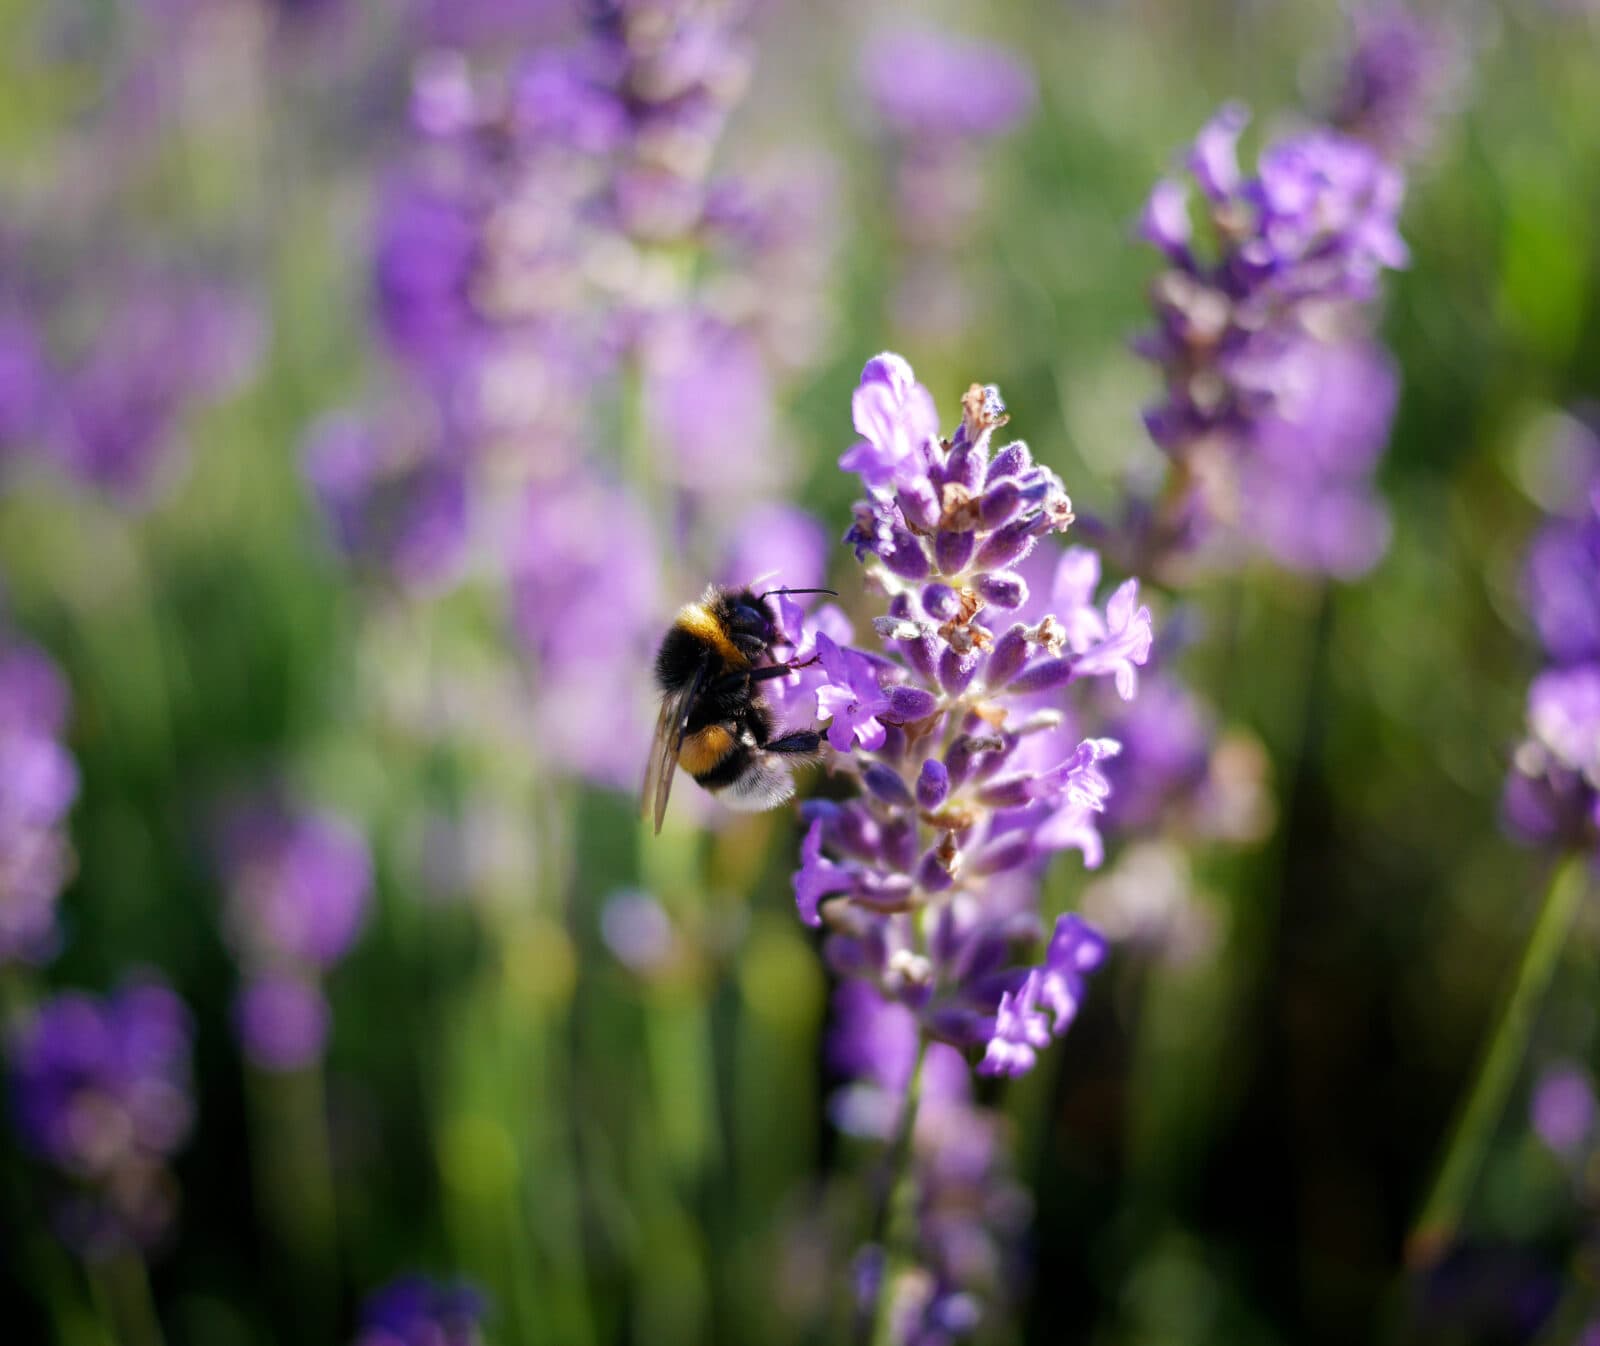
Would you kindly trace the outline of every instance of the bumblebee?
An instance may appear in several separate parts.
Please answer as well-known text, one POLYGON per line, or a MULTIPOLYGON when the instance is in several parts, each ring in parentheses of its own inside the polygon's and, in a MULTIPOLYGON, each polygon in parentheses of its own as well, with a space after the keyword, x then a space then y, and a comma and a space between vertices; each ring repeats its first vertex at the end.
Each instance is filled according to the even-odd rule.
POLYGON ((813 730, 774 736, 772 712, 758 694, 758 683, 784 676, 801 665, 771 661, 778 631, 776 618, 766 599, 777 593, 833 593, 822 589, 773 590, 759 595, 750 590, 711 585, 698 601, 683 606, 666 634, 656 656, 654 674, 661 693, 661 707, 641 793, 641 813, 653 807, 654 829, 659 834, 675 772, 680 765, 702 786, 735 810, 758 811, 778 806, 793 795, 792 765, 816 755, 823 736, 813 730))

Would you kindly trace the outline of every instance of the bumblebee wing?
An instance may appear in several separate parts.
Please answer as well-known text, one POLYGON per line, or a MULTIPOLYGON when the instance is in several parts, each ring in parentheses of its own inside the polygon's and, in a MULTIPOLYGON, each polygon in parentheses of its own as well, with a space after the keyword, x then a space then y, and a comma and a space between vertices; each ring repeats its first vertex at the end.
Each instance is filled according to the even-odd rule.
POLYGON ((664 695, 647 763, 640 801, 641 813, 653 808, 654 832, 660 832, 678 762, 678 756, 696 696, 704 680, 706 668, 703 662, 691 682, 678 691, 664 695))

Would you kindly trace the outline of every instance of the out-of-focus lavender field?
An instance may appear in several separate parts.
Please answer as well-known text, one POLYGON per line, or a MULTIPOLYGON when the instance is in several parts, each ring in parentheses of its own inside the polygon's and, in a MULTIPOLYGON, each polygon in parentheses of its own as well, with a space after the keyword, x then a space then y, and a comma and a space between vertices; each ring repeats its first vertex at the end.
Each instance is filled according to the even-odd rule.
POLYGON ((1095 1346, 1597 1346, 1600 1309, 1600 8, 1588 3, 1007 0, 988 5, 689 0, 0 0, 0 1319, 6 1341, 108 1346, 1091 1343, 1095 1346), (773 593, 748 609, 763 666, 748 752, 797 796, 762 812, 727 809, 679 768, 659 835, 638 804, 660 703, 651 665, 669 622, 712 583, 773 593))

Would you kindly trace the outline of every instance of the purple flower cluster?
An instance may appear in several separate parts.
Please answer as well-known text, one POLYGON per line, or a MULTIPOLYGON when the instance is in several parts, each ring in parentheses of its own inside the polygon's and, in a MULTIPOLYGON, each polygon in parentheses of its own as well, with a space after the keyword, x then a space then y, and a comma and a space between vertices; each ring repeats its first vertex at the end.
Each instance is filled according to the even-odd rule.
POLYGON ((31 451, 127 507, 146 505, 172 480, 181 458, 183 421, 196 407, 225 398, 243 382, 259 358, 263 343, 262 316, 244 296, 214 283, 146 272, 135 277, 103 282, 90 299, 39 300, 32 315, 13 314, 0 323, 0 452, 31 451), (57 358, 46 328, 80 326, 86 315, 70 311, 76 306, 92 313, 93 339, 66 357, 57 358))
POLYGON ((324 418, 310 432, 303 453, 303 471, 329 523, 336 544, 345 556, 383 576, 391 576, 407 589, 423 591, 448 585, 460 572, 467 541, 467 484, 463 465, 457 456, 431 452, 417 436, 376 426, 351 413, 337 413, 324 418))
POLYGON ((1067 688, 1090 679, 1110 678, 1122 698, 1132 698, 1152 643, 1151 616, 1130 579, 1097 606, 1098 560, 1081 548, 1065 553, 1051 609, 1033 620, 1020 619, 1031 597, 1020 567, 1045 535, 1066 530, 1074 515, 1061 482, 1019 442, 991 445, 1007 416, 996 389, 974 385, 964 397, 962 423, 943 439, 931 397, 901 357, 885 353, 868 362, 852 406, 861 441, 840 459, 868 488, 848 536, 889 610, 874 622, 884 651, 857 650, 821 629, 814 635, 817 663, 790 676, 813 693, 839 768, 855 774, 861 793, 848 801, 814 800, 805 809, 807 830, 794 886, 802 919, 828 927, 827 954, 836 971, 875 982, 886 997, 913 1010, 927 1035, 961 1048, 982 1048, 985 1073, 1020 1074, 1073 1019, 1087 975, 1104 960, 1104 942, 1076 916, 1060 918, 1041 966, 1011 965, 1009 951, 1043 934, 1036 907, 1037 877, 1053 852, 1077 848, 1092 866, 1102 855, 1097 823, 1111 789, 1101 764, 1118 753, 1117 741, 1069 732, 1067 688))
POLYGON ((343 416, 324 423, 308 447, 305 467, 341 549, 413 589, 445 586, 482 559, 509 588, 512 623, 532 665, 539 750, 558 766, 608 786, 632 788, 638 777, 637 745, 648 740, 648 648, 662 625, 663 559, 674 545, 703 551, 686 569, 705 573, 729 540, 726 521, 782 483, 789 469, 772 409, 777 379, 815 351, 826 268, 825 170, 815 165, 778 184, 714 177, 713 156, 750 68, 741 5, 682 0, 610 0, 588 8, 577 40, 533 49, 504 69, 482 70, 461 51, 434 51, 419 63, 413 87, 411 152, 381 193, 374 250, 376 322, 388 348, 427 403, 400 436, 343 416), (598 739, 591 728, 598 714, 616 727, 598 739), (652 518, 671 518, 676 536, 664 538, 652 518))
POLYGON ((57 945, 56 902, 73 866, 73 854, 63 823, 78 791, 77 767, 61 739, 69 708, 69 692, 59 672, 47 656, 32 646, 0 637, 0 966, 15 962, 41 963, 54 954, 57 945))
MULTIPOLYGON (((656 475, 693 490, 730 490, 729 474, 753 469, 752 485, 765 485, 779 459, 751 450, 771 439, 765 315, 782 309, 782 287, 762 293, 768 281, 806 252, 792 193, 748 190, 712 179, 711 163, 729 110, 743 91, 750 63, 736 5, 615 0, 591 7, 585 36, 573 44, 535 49, 503 76, 482 75, 460 51, 433 51, 419 65, 413 95, 414 153, 381 194, 374 251, 377 324, 387 344, 435 406, 432 448, 404 455, 405 476, 430 500, 426 482, 467 469, 472 503, 487 483, 539 481, 565 470, 570 442, 597 433, 590 399, 621 371, 637 369, 647 386, 643 412, 663 454, 656 475)), ((347 473, 331 505, 341 543, 360 533, 348 520, 387 514, 389 473, 347 473)), ((414 528, 434 525, 436 508, 399 514, 414 528)), ((788 278, 815 296, 815 264, 788 278)))
POLYGON ((1528 841, 1554 846, 1600 850, 1600 441, 1590 441, 1585 488, 1575 492, 1577 507, 1572 514, 1549 521, 1532 542, 1524 574, 1524 602, 1546 653, 1547 665, 1530 686, 1527 703, 1528 736, 1516 752, 1504 795, 1504 813, 1513 831, 1528 841))
POLYGON ((369 1297, 364 1306, 354 1346, 482 1346, 481 1325, 489 1307, 482 1293, 465 1283, 442 1284, 417 1275, 398 1279, 369 1297))
POLYGON ((984 144, 1016 128, 1032 111, 1036 96, 1034 76, 1022 58, 1002 47, 919 26, 883 32, 866 44, 861 64, 861 79, 871 105, 889 140, 891 157, 891 207, 901 258, 895 314, 908 331, 960 331, 972 299, 955 277, 961 251, 973 237, 984 196, 982 189, 984 144))
POLYGON ((1201 131, 1186 159, 1192 186, 1175 176, 1158 182, 1141 215, 1139 234, 1161 251, 1168 265, 1151 286, 1157 326, 1138 341, 1138 351, 1161 370, 1164 393, 1144 418, 1153 438, 1175 461, 1169 494, 1147 523, 1143 553, 1165 564, 1203 546, 1225 552, 1238 539, 1259 546, 1290 567, 1339 575, 1357 574, 1375 561, 1387 542, 1387 515, 1372 496, 1371 475, 1385 444, 1395 401, 1395 373, 1359 327, 1357 307, 1377 297, 1383 271, 1406 264, 1407 252, 1396 225, 1404 186, 1401 173, 1362 141, 1321 128, 1281 138, 1263 150, 1252 177, 1240 168, 1236 145, 1248 118, 1243 108, 1230 104, 1201 131))
POLYGON ((101 1256, 129 1246, 152 1246, 170 1229, 176 1209, 176 1187, 167 1164, 187 1138, 193 1122, 190 1076, 192 1025, 187 1009, 175 994, 158 980, 132 980, 106 999, 70 991, 40 1003, 20 1027, 10 1048, 13 1101, 20 1134, 27 1149, 54 1167, 73 1187, 57 1208, 62 1237, 87 1256, 101 1256))
POLYGON ((263 1070, 296 1070, 316 1062, 324 1052, 330 1023, 320 979, 349 951, 364 924, 372 883, 371 860, 359 832, 333 815, 290 811, 274 803, 243 809, 227 822, 221 844, 228 891, 224 926, 247 979, 235 1005, 236 1028, 248 1057, 263 1070))
MULTIPOLYGON (((1030 1201, 1009 1173, 1007 1132, 1003 1116, 974 1102, 970 1072, 958 1051, 936 1042, 926 1048, 919 1083, 919 1104, 910 1143, 910 1179, 915 1195, 915 1235, 908 1266, 894 1273, 897 1282, 888 1288, 892 1340, 910 1346, 939 1346, 970 1337, 1004 1300, 1020 1240, 1030 1215, 1030 1201)), ((895 1134, 917 1057, 919 1027, 913 1011, 884 999, 872 985, 853 981, 842 984, 834 998, 834 1023, 829 1040, 830 1063, 847 1081, 830 1100, 831 1117, 842 1132, 885 1143, 895 1134)), ((871 1243, 858 1254, 856 1284, 860 1312, 870 1316, 878 1303, 886 1261, 883 1247, 871 1243)))

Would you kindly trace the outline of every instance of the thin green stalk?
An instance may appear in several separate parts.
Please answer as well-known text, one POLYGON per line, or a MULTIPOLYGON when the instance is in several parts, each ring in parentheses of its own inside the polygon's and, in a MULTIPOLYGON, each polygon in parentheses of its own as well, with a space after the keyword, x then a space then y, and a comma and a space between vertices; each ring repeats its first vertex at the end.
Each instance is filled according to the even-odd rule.
POLYGON ((339 1264, 336 1197, 321 1064, 314 1064, 292 1072, 248 1071, 248 1090, 252 1115, 251 1143, 259 1195, 286 1253, 302 1330, 315 1334, 331 1329, 336 1309, 339 1264))
POLYGON ((138 1253, 130 1250, 87 1266, 95 1303, 106 1322, 112 1339, 120 1346, 165 1346, 144 1259, 138 1253))
POLYGON ((1498 1021, 1485 1046, 1471 1089, 1461 1105, 1432 1188, 1407 1240, 1407 1261, 1414 1267, 1428 1266, 1449 1246, 1457 1230, 1521 1064, 1537 1012, 1548 987, 1588 883, 1586 858, 1573 856, 1558 868, 1545 896, 1498 1021))
POLYGON ((891 1184, 885 1216, 883 1268, 877 1291, 872 1321, 871 1346, 891 1346, 893 1339, 893 1321, 894 1287, 900 1275, 913 1264, 912 1250, 916 1235, 918 1191, 913 1159, 915 1126, 919 1109, 928 1039, 919 1033, 917 1053, 891 1149, 891 1184))

